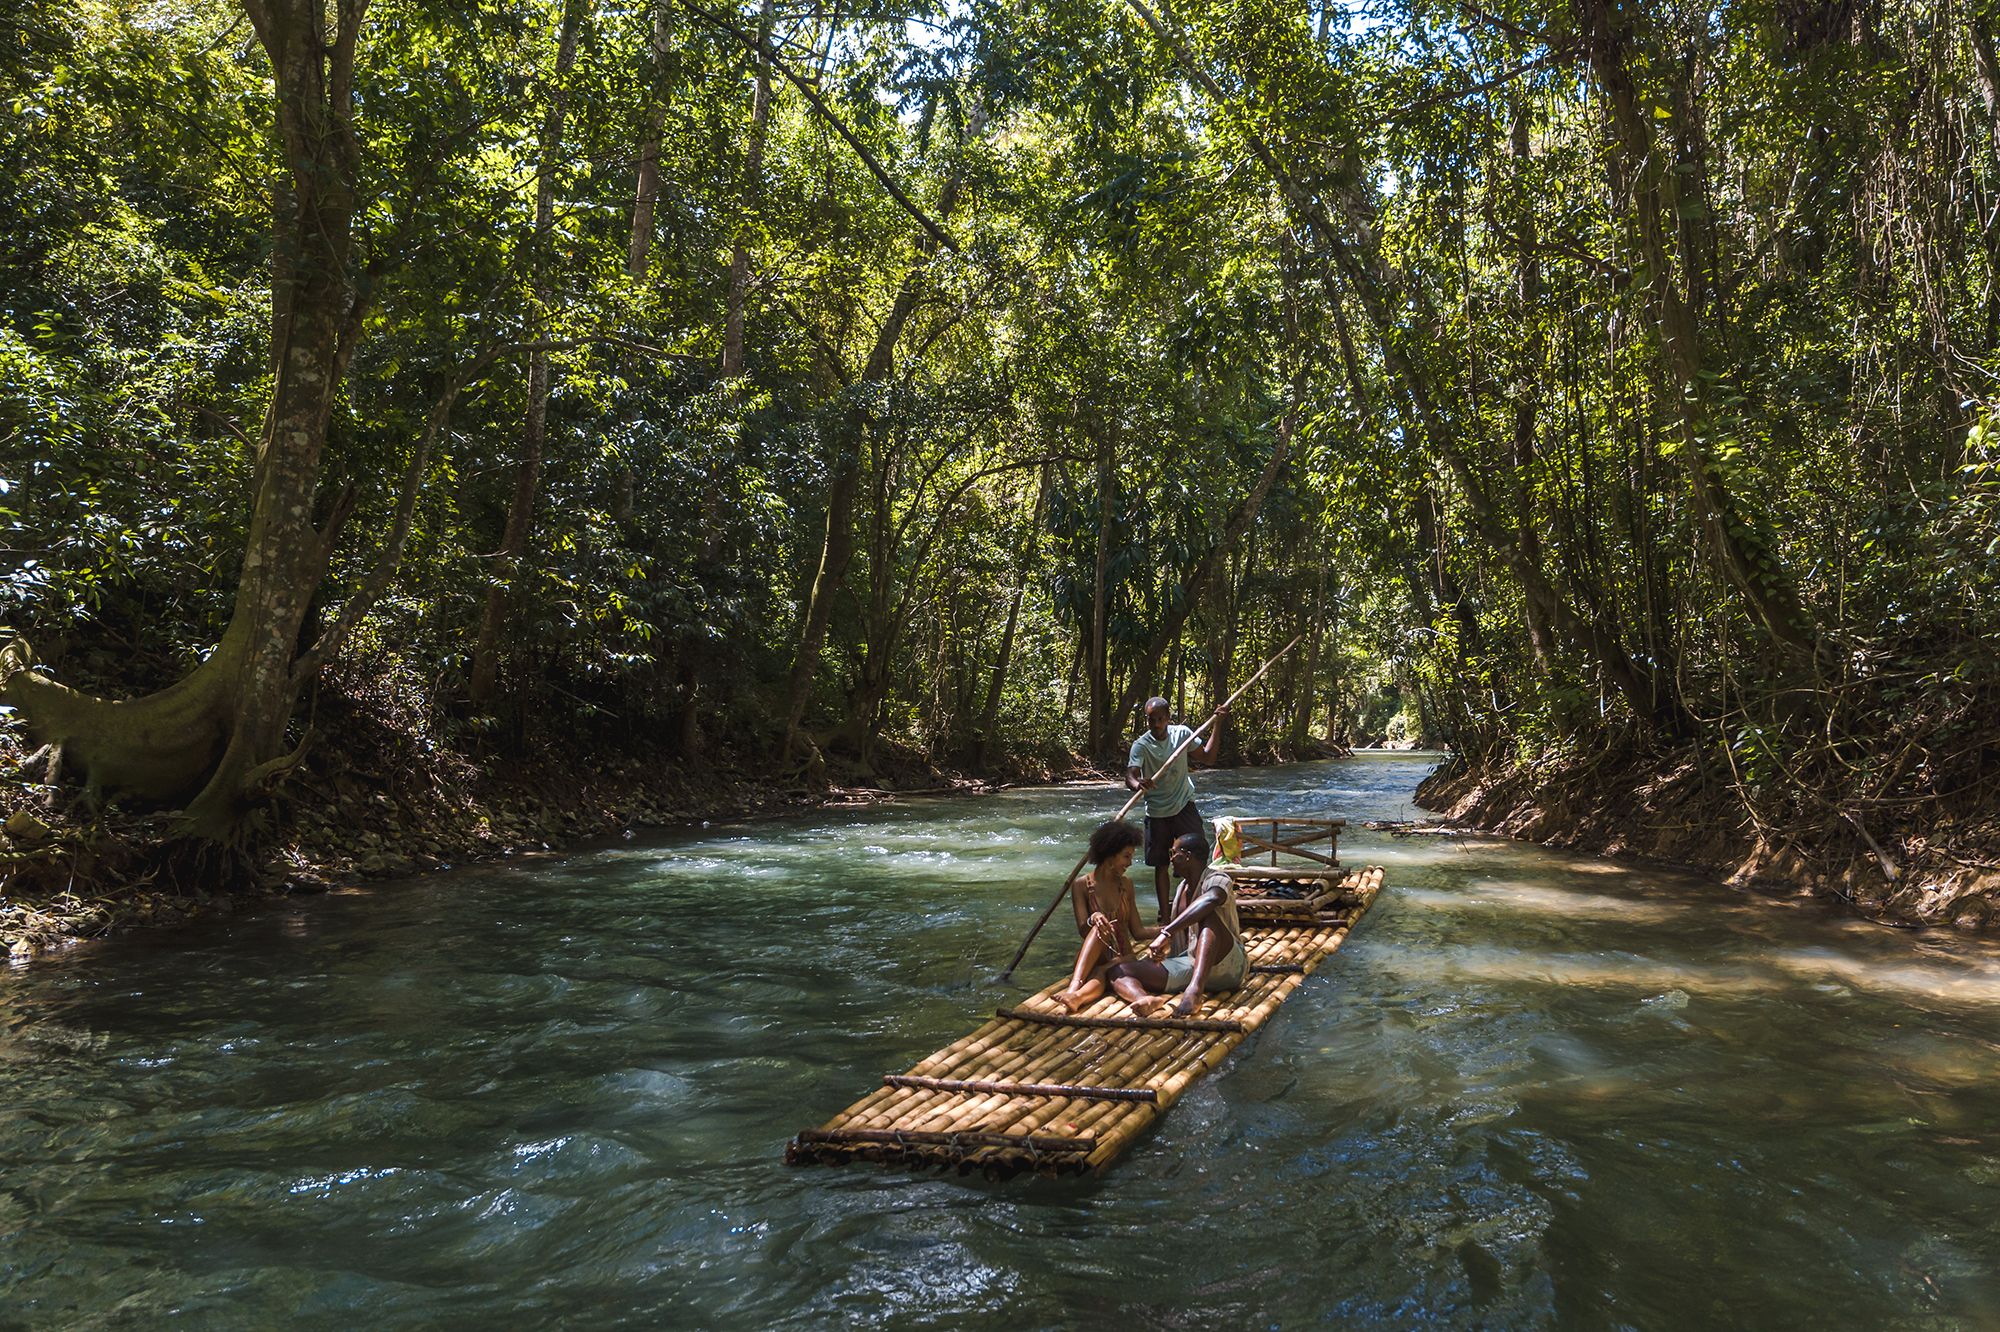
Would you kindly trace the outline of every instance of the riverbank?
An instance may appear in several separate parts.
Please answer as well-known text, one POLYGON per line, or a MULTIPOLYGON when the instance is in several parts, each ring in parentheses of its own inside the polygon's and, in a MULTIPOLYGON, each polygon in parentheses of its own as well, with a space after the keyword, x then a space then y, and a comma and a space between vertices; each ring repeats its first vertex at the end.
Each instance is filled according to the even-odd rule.
POLYGON ((1661 755, 1551 756, 1532 761, 1481 767, 1454 756, 1418 785, 1415 804, 1467 828, 1556 847, 1660 862, 1718 876, 1733 885, 1763 891, 1799 892, 1843 901, 1867 919, 1898 927, 1950 927, 1969 932, 2000 931, 2000 823, 1991 812, 1934 811, 1924 824, 1869 829, 1852 820, 1827 820, 1812 837, 1760 827, 1724 783, 1708 781, 1691 753, 1661 755))
MULTIPOLYGON (((169 927, 293 894, 321 892, 351 882, 405 876, 547 850, 640 827, 671 827, 877 802, 911 794, 989 791, 1027 783, 1107 777, 1078 759, 1065 766, 1006 757, 978 773, 958 772, 891 748, 862 773, 837 761, 808 773, 796 765, 780 769, 724 752, 693 766, 668 753, 639 747, 610 757, 554 745, 493 758, 460 752, 403 727, 373 723, 362 714, 337 719, 338 735, 317 747, 248 830, 243 850, 228 854, 176 840, 171 812, 89 811, 73 790, 16 779, 0 819, 0 955, 19 961, 128 929, 169 927)), ((18 732, 0 731, 0 766, 19 773, 28 757, 18 732)))
MULTIPOLYGON (((0 770, 14 774, 0 814, 0 955, 21 960, 127 929, 167 927, 279 897, 554 849, 636 828, 666 828, 870 803, 915 794, 972 793, 1069 780, 1116 781, 1119 773, 1074 753, 1002 753, 975 771, 951 768, 885 739, 865 764, 834 753, 786 765, 719 747, 692 764, 663 743, 613 734, 550 736, 488 752, 437 728, 393 692, 356 687, 324 694, 315 721, 320 737, 269 807, 252 818, 239 851, 177 841, 172 812, 90 808, 74 788, 30 779, 51 777, 14 728, 0 729, 0 770)), ((1313 740, 1298 748, 1251 740, 1240 745, 1238 763, 1253 766, 1343 752, 1313 740)))

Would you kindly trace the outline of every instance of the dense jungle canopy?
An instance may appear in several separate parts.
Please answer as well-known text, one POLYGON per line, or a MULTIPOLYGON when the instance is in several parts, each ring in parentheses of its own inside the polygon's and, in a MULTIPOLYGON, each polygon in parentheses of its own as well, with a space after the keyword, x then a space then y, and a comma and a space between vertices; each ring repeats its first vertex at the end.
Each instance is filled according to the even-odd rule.
POLYGON ((2000 7, 1991 0, 1737 0, 1731 3, 1106 0, 813 1, 26 0, 0 24, 0 519, 6 530, 7 701, 63 782, 185 809, 196 832, 225 837, 282 784, 331 696, 359 701, 451 751, 496 756, 550 738, 704 764, 869 767, 894 754, 976 769, 1006 756, 1117 755, 1139 701, 1161 691, 1194 716, 1296 634, 1306 638, 1241 705, 1227 742, 1254 756, 1409 730, 1483 765, 1646 753, 1726 794, 1757 828, 1875 848, 1923 808, 1982 808, 1997 766, 1995 349, 2000 346, 2000 7))

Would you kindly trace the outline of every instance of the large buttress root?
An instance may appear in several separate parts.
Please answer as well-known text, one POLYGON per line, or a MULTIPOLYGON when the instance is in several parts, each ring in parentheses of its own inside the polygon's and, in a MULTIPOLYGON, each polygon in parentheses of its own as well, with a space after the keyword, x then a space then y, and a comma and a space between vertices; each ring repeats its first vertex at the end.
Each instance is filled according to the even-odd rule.
POLYGON ((20 710, 37 743, 61 746, 64 769, 81 777, 92 792, 132 796, 148 802, 176 803, 201 790, 212 774, 228 740, 236 674, 233 657, 226 644, 193 672, 165 690, 131 700, 109 700, 86 694, 26 669, 15 670, 0 687, 0 700, 20 710))
POLYGON ((0 700, 20 710, 35 741, 60 748, 64 770, 80 777, 92 795, 126 796, 150 803, 182 806, 182 831, 198 840, 225 844, 239 841, 246 817, 303 755, 304 746, 281 753, 292 700, 290 689, 274 689, 246 697, 244 634, 234 624, 215 652, 184 679, 161 691, 132 700, 104 700, 50 680, 27 669, 25 645, 10 648, 5 663, 16 667, 0 686, 0 700))

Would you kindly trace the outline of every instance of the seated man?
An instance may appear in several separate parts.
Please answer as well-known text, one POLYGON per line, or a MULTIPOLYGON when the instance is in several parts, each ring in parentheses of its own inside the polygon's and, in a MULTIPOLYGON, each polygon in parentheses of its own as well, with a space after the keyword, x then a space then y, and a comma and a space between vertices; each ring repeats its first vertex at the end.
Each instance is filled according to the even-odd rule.
POLYGON ((1173 917, 1165 923, 1143 957, 1116 964, 1107 975, 1112 987, 1141 1017, 1154 1013, 1175 992, 1182 993, 1173 1015, 1187 1017, 1195 1011, 1207 992, 1229 992, 1241 986, 1249 969, 1230 876, 1209 869, 1208 844, 1199 832, 1180 835, 1172 844, 1170 866, 1183 885, 1175 897, 1173 917), (1176 940, 1186 938, 1179 950, 1163 961, 1157 960, 1176 940))

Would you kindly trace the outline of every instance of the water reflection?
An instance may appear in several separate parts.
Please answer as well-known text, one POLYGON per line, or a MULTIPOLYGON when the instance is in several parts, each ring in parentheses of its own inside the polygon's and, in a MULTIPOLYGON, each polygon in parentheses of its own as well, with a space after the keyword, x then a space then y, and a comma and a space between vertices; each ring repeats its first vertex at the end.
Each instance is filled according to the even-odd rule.
MULTIPOLYGON (((964 1030, 1011 993, 991 981, 1115 791, 1069 788, 907 804, 705 830, 329 898, 160 940, 131 940, 0 978, 0 1282, 10 1318, 47 1327, 151 1322, 169 1313, 227 1325, 521 1321, 726 1327, 1071 1326, 1114 1317, 1147 1325, 1766 1326, 2000 1323, 1999 957, 1984 944, 1866 928, 1816 904, 1751 897, 1692 878, 1483 840, 1388 838, 1358 821, 1404 817, 1424 760, 1396 756, 1200 778, 1208 812, 1337 813, 1357 824, 1345 854, 1389 866, 1390 888, 1347 950, 1103 1181, 992 1186, 868 1171, 789 1171, 777 1163, 782 1140, 964 1030)), ((1022 980, 1054 973, 1068 944, 1059 928, 1037 947, 1022 980)))

